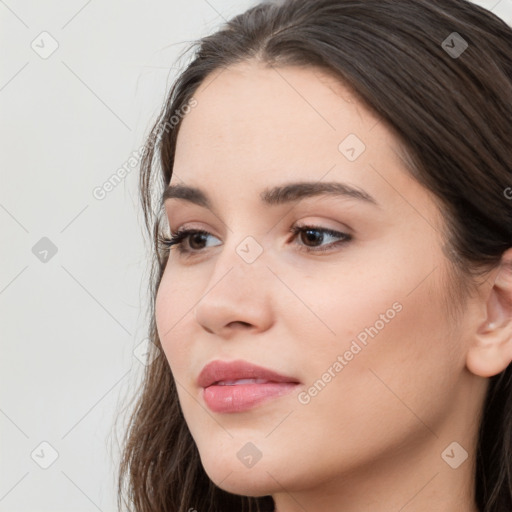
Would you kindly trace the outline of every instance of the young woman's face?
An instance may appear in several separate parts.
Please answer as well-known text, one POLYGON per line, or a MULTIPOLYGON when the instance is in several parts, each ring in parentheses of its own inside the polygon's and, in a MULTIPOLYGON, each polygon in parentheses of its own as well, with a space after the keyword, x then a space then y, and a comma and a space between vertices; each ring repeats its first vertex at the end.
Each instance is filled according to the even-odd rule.
POLYGON ((473 461, 470 432, 476 422, 476 394, 471 389, 471 375, 465 368, 465 324, 452 325, 446 307, 448 268, 440 228, 442 220, 430 193, 409 176, 392 133, 331 77, 314 68, 284 67, 276 70, 245 62, 210 76, 194 96, 198 104, 187 114, 180 129, 171 184, 199 188, 209 201, 209 207, 179 197, 166 199, 166 211, 172 233, 184 228, 208 231, 207 236, 193 235, 183 241, 183 254, 173 247, 156 297, 156 321, 164 352, 176 381, 181 407, 208 476, 221 488, 240 495, 295 495, 336 482, 362 477, 369 482, 377 475, 389 487, 408 484, 401 505, 437 474, 437 482, 447 481, 454 472, 441 454, 454 441, 462 446, 473 461), (288 377, 294 384, 215 386, 205 392, 197 380, 204 366, 212 361, 246 361, 288 377), (287 194, 262 194, 300 181, 315 187, 339 184, 339 194, 301 195, 307 188, 287 194), (315 226, 311 232, 290 233, 292 227, 315 226), (251 403, 250 396, 271 393, 264 401, 251 403), (359 193, 341 194, 341 184, 359 193))

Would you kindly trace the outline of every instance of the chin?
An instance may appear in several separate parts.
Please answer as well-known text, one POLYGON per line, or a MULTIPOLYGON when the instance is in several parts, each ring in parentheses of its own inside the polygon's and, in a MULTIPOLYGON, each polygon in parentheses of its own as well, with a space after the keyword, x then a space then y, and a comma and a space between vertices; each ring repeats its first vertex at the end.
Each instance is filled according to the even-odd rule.
POLYGON ((278 491, 280 487, 278 483, 280 479, 276 472, 261 460, 251 467, 245 467, 236 456, 228 460, 224 457, 220 456, 216 453, 212 453, 207 456, 201 456, 201 461, 204 469, 209 478, 216 486, 229 493, 243 496, 256 497, 266 496, 278 491))

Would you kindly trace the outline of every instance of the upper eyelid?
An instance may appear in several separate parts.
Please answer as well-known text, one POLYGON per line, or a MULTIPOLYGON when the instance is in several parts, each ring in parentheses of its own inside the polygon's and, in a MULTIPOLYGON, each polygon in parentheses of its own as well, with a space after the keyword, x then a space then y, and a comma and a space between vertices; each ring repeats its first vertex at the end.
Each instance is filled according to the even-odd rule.
MULTIPOLYGON (((344 234, 353 236, 354 232, 352 229, 347 226, 338 228, 328 226, 319 221, 312 221, 306 222, 303 221, 294 223, 292 227, 299 228, 306 228, 315 229, 323 231, 332 231, 340 234, 344 234)), ((201 227, 191 226, 185 223, 174 230, 169 227, 170 233, 173 235, 177 235, 184 232, 204 232, 216 238, 220 238, 213 233, 211 229, 201 227)), ((288 235, 292 228, 285 230, 288 235)))
MULTIPOLYGON (((295 230, 304 231, 308 229, 323 232, 328 234, 328 236, 354 238, 354 232, 350 229, 344 228, 338 229, 327 226, 317 222, 308 222, 302 223, 295 223, 292 227, 287 230, 286 234, 290 237, 290 233, 296 236, 298 235, 291 232, 295 230)), ((189 239, 190 236, 197 233, 201 233, 215 238, 221 242, 220 238, 218 237, 208 229, 193 227, 195 226, 187 226, 186 224, 171 232, 172 236, 176 237, 182 234, 184 235, 183 240, 189 239)))
MULTIPOLYGON (((328 219, 323 215, 319 215, 312 212, 308 216, 307 211, 304 218, 316 218, 319 220, 295 220, 294 223, 303 226, 315 225, 324 229, 329 229, 334 231, 351 232, 356 232, 353 228, 346 223, 340 220, 335 220, 336 214, 332 215, 332 218, 328 219), (338 227, 332 227, 329 223, 335 223, 342 226, 338 227)), ((194 224, 204 222, 199 220, 195 221, 186 221, 179 223, 174 221, 171 216, 166 216, 167 225, 171 230, 171 223, 179 225, 179 226, 171 231, 175 233, 179 230, 189 229, 198 230, 205 230, 213 234, 211 228, 198 227, 194 224)), ((265 232, 265 234, 276 229, 279 224, 287 224, 286 218, 288 214, 276 223, 273 223, 270 229, 265 232)), ((225 229, 232 233, 233 231, 229 226, 222 221, 219 221, 225 229)), ((348 214, 353 216, 353 212, 348 214)))

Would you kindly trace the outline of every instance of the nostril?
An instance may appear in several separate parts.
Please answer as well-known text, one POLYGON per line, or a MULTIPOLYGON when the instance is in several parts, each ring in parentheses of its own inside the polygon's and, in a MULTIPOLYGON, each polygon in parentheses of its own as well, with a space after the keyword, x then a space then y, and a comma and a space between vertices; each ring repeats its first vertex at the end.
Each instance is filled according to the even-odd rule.
POLYGON ((232 321, 234 322, 230 322, 229 326, 235 325, 233 326, 241 325, 243 327, 250 327, 251 325, 250 323, 242 321, 232 321))

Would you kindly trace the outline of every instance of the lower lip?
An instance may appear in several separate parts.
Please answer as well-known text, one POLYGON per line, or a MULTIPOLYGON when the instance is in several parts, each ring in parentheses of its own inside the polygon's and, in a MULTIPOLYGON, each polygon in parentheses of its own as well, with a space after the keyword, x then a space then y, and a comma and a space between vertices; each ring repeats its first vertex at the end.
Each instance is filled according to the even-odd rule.
POLYGON ((297 387, 297 383, 262 383, 258 384, 222 385, 212 385, 203 389, 203 396, 207 406, 214 412, 224 413, 235 412, 242 412, 269 400, 289 393, 297 387))

